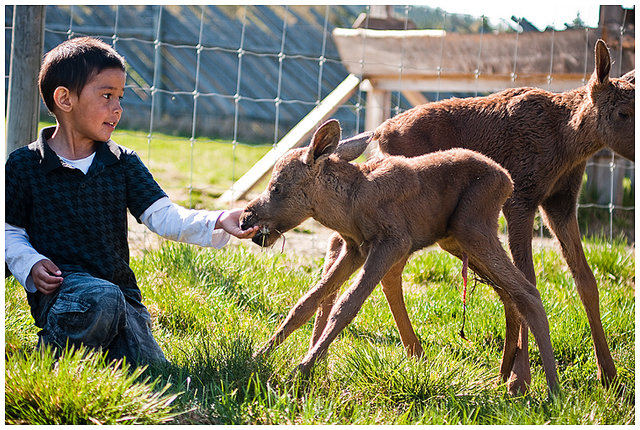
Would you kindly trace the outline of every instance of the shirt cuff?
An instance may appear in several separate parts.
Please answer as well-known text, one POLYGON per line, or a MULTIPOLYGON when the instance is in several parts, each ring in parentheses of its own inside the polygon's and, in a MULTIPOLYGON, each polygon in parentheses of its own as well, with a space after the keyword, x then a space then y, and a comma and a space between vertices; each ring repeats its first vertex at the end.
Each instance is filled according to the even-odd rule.
POLYGON ((210 246, 219 249, 223 247, 228 243, 231 235, 222 229, 216 229, 215 226, 217 222, 220 217, 224 212, 223 210, 220 211, 215 211, 210 213, 211 222, 210 220, 211 242, 210 246))
POLYGON ((5 261, 11 273, 27 292, 37 292, 36 288, 31 276, 31 270, 36 263, 47 258, 35 250, 30 243, 28 235, 25 229, 11 225, 5 222, 5 261))
POLYGON ((47 258, 39 254, 33 254, 24 256, 17 262, 13 264, 8 264, 9 269, 18 282, 24 287, 27 292, 33 293, 37 291, 31 275, 31 270, 36 263, 47 258))
POLYGON ((171 202, 169 198, 164 197, 155 202, 141 215, 140 219, 150 230, 159 235, 170 240, 208 247, 222 248, 229 241, 230 235, 223 230, 214 228, 223 211, 214 211, 187 209, 171 202))

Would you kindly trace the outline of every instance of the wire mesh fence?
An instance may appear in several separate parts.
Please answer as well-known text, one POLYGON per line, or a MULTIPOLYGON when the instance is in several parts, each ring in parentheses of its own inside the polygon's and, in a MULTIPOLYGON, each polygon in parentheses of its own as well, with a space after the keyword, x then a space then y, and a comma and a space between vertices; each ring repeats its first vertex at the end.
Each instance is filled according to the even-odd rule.
MULTIPOLYGON (((356 20, 372 18, 370 6, 245 6, 170 6, 166 5, 98 6, 65 5, 46 7, 45 52, 66 39, 83 35, 96 36, 112 44, 128 62, 128 78, 123 105, 125 114, 121 123, 122 128, 145 131, 148 149, 147 163, 152 171, 160 166, 155 162, 153 149, 158 133, 173 134, 175 143, 190 148, 182 152, 190 177, 185 192, 191 197, 199 159, 194 154, 193 147, 221 137, 234 149, 240 144, 275 144, 350 74, 331 35, 335 28, 350 28, 356 20)), ((583 195, 579 208, 579 217, 590 221, 583 223, 583 231, 595 225, 611 239, 620 232, 625 232, 629 241, 634 241, 634 164, 605 150, 589 161, 583 195)), ((482 69, 482 60, 491 46, 485 45, 487 22, 484 17, 464 17, 473 21, 479 40, 478 52, 469 61, 475 62, 475 84, 454 91, 438 85, 423 94, 427 100, 483 95, 478 84, 492 72, 482 69)), ((340 120, 345 136, 364 130, 369 96, 361 87, 331 115, 340 120)), ((528 59, 522 55, 524 43, 521 28, 509 33, 515 45, 511 53, 511 74, 504 82, 504 88, 517 86, 519 73, 528 59)), ((437 75, 452 66, 445 64, 447 32, 456 32, 455 16, 440 10, 438 29, 445 32, 434 55, 440 59, 434 67, 437 75)), ((422 8, 412 6, 394 6, 394 15, 401 30, 409 30, 422 8)), ((555 60, 562 57, 561 48, 551 29, 551 43, 546 54, 549 58, 548 89, 553 89, 555 60)), ((385 64, 394 69, 399 83, 415 72, 404 63, 410 54, 403 43, 399 63, 385 64)), ((5 6, 5 76, 9 75, 12 6, 5 6)), ((392 91, 389 110, 392 116, 413 106, 404 92, 392 91)), ((594 66, 586 61, 594 47, 588 44, 598 30, 584 27, 584 83, 594 66)), ((234 154, 230 183, 244 173, 237 168, 234 154)), ((370 64, 359 61, 360 77, 370 64)), ((628 30, 624 25, 620 27, 620 41, 628 30)), ((614 58, 614 64, 621 67, 623 60, 614 58)))

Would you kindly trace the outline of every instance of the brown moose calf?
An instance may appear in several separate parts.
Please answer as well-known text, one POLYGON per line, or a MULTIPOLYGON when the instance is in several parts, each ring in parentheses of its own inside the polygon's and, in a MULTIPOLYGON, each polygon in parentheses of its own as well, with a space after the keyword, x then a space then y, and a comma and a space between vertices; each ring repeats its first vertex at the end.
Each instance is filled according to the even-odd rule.
MULTIPOLYGON (((437 152, 413 158, 393 157, 378 158, 359 165, 348 163, 363 151, 369 139, 340 141, 341 130, 338 121, 330 120, 317 130, 309 147, 291 150, 276 164, 267 189, 246 207, 241 219, 243 229, 258 225, 262 231, 252 239, 261 246, 269 246, 283 233, 311 217, 339 234, 343 245, 323 272, 323 278, 301 298, 260 353, 267 353, 313 316, 320 304, 331 295, 362 265, 361 272, 332 308, 326 324, 298 368, 304 373, 308 372, 315 361, 326 352, 330 343, 355 316, 376 285, 381 281, 386 294, 387 281, 396 282, 408 258, 413 252, 437 242, 445 250, 469 263, 473 270, 492 284, 506 307, 517 310, 528 324, 539 346, 549 390, 555 389, 558 383, 547 318, 538 291, 511 262, 497 237, 498 217, 502 206, 514 188, 508 172, 486 156, 469 150, 459 149, 437 152)), ((388 300, 395 319, 407 317, 401 293, 398 300, 388 300)))

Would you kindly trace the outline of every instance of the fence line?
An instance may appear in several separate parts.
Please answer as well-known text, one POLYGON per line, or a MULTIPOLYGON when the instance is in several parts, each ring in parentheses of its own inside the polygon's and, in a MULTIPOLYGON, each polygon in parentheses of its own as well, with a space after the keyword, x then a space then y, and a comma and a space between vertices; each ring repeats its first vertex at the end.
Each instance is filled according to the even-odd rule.
MULTIPOLYGON (((237 45, 231 46, 228 37, 218 44, 211 43, 214 20, 223 13, 214 6, 161 6, 105 6, 100 11, 113 13, 113 24, 88 22, 90 12, 83 6, 53 6, 61 17, 68 10, 69 23, 49 22, 45 23, 45 38, 51 38, 50 45, 62 36, 68 38, 86 34, 110 39, 115 49, 126 51, 126 60, 137 61, 135 68, 129 63, 134 74, 141 77, 128 80, 127 89, 133 94, 124 101, 126 112, 148 111, 147 164, 153 171, 153 150, 154 133, 158 132, 162 104, 166 105, 166 100, 191 99, 189 180, 188 191, 190 203, 194 189, 194 147, 198 138, 207 136, 198 128, 219 103, 225 103, 231 125, 230 141, 233 146, 232 182, 243 174, 236 167, 236 149, 251 117, 246 114, 250 105, 254 112, 262 111, 272 114, 273 145, 279 140, 282 128, 290 129, 292 119, 318 105, 330 83, 341 81, 347 74, 329 35, 337 19, 336 14, 356 11, 339 6, 309 7, 307 11, 303 7, 287 6, 280 7, 256 6, 236 7, 236 18, 228 18, 229 28, 238 31, 237 45), (216 55, 214 63, 222 69, 222 62, 235 58, 235 66, 226 67, 228 85, 222 86, 210 81, 211 61, 205 63, 205 56, 216 55), (181 18, 186 28, 198 28, 197 33, 185 31, 185 39, 173 40, 164 30, 167 25, 164 20, 181 18), (169 88, 167 83, 174 68, 181 68, 184 76, 193 74, 192 82, 182 87, 169 88), (252 87, 252 82, 260 73, 268 74, 271 87, 276 93, 266 97, 267 90, 252 87), (306 47, 298 36, 303 32, 295 25, 309 25, 308 35, 318 42, 319 51, 311 52, 316 46, 306 47), (139 25, 133 28, 125 23, 137 14, 152 24, 146 27, 139 25), (292 87, 301 85, 309 75, 316 81, 305 86, 311 90, 294 93, 292 87), (144 70, 140 65, 151 52, 145 47, 152 47, 152 70, 144 70), (300 75, 293 84, 291 73, 286 72, 293 67, 300 75), (271 39, 261 44, 259 38, 270 33, 271 39), (313 100, 298 94, 313 93, 313 100), (127 110, 128 98, 136 102, 127 110), (85 20, 89 23, 77 25, 85 20)), ((609 240, 613 235, 614 211, 635 211, 634 206, 616 204, 614 181, 618 169, 627 169, 626 165, 618 163, 614 154, 608 164, 589 160, 588 168, 608 167, 610 171, 609 203, 580 204, 579 209, 609 210, 609 240)), ((346 133, 362 131, 362 112, 368 108, 360 87, 355 95, 341 107, 339 114, 346 133)), ((475 72, 476 96, 481 75, 480 62, 482 57, 485 16, 481 16, 477 64, 475 72)), ((393 116, 411 107, 400 91, 396 91, 391 109, 393 116)), ((517 82, 520 31, 516 31, 511 81, 517 82)), ((406 53, 403 43, 400 64, 390 64, 397 68, 399 83, 411 69, 404 62, 406 53)), ((551 37, 548 86, 552 83, 555 51, 555 30, 551 37)), ((584 82, 588 80, 589 28, 585 32, 585 57, 584 82)), ((446 37, 441 37, 440 63, 437 67, 438 81, 442 72, 446 37)), ((408 5, 402 9, 405 31, 415 7, 408 5)), ((442 29, 447 30, 451 14, 442 11, 442 29)), ((438 85, 435 100, 450 96, 441 92, 438 85)), ((620 32, 621 47, 626 29, 621 25, 620 32)), ((617 64, 622 68, 622 48, 617 64)), ((366 6, 367 20, 372 9, 366 6)), ((361 71, 366 65, 361 61, 361 71)), ((367 40, 363 40, 363 52, 367 40)))

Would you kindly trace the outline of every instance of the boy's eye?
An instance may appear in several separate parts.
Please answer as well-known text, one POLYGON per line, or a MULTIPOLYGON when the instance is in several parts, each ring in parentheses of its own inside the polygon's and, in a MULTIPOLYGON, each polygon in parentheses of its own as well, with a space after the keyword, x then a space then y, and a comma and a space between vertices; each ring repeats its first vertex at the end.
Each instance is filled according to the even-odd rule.
MULTIPOLYGON (((110 93, 106 93, 108 94, 103 94, 103 97, 108 100, 112 99, 114 95, 110 93)), ((122 101, 124 97, 122 96, 118 96, 118 100, 122 101)))

